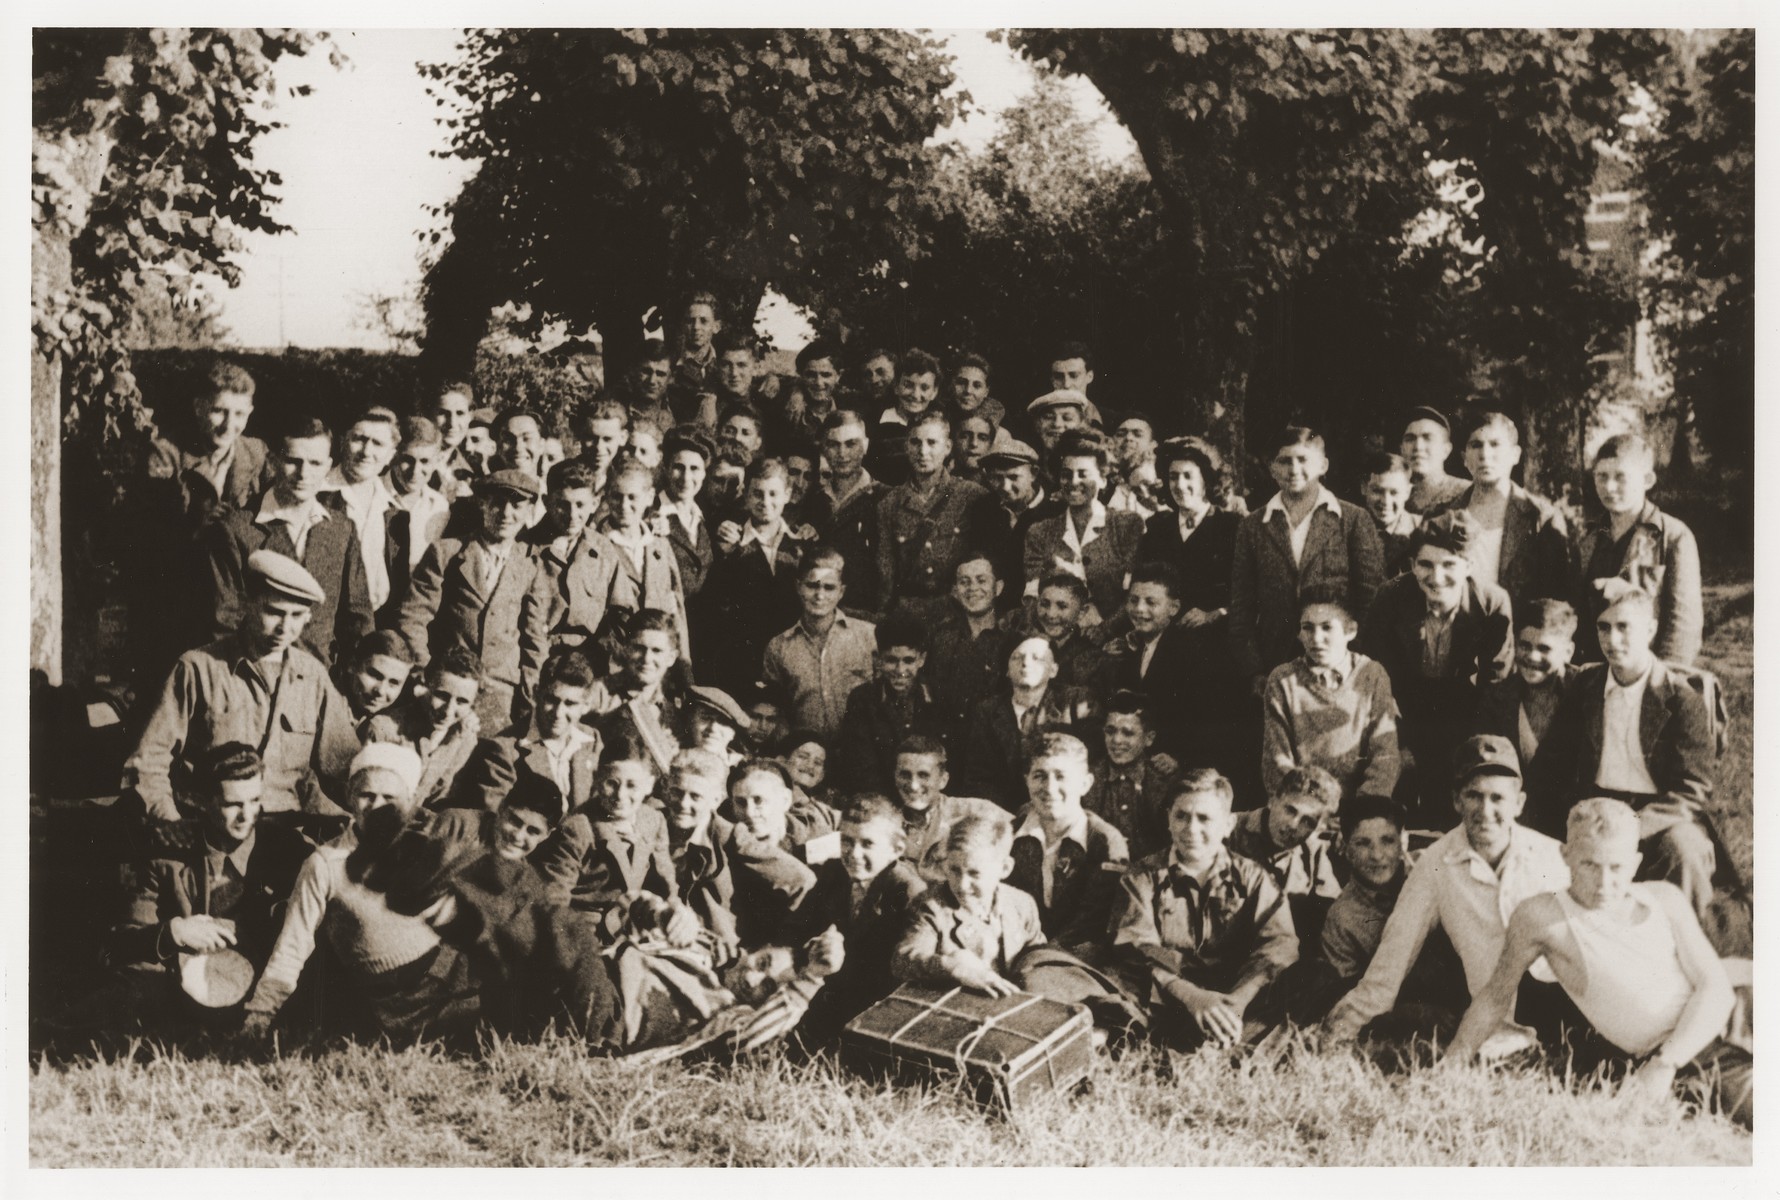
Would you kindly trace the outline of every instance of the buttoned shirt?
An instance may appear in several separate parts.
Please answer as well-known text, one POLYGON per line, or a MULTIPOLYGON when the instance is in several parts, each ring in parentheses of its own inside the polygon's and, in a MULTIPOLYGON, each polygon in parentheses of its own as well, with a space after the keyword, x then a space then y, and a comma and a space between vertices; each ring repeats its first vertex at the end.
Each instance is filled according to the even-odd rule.
POLYGON ((226 851, 205 844, 206 881, 205 885, 206 913, 218 910, 228 911, 233 893, 245 879, 248 866, 254 849, 256 831, 250 830, 247 837, 234 850, 226 851))
POLYGON ((1595 782, 1601 788, 1613 791, 1652 795, 1661 791, 1648 770, 1640 736, 1642 707, 1651 671, 1649 664, 1640 677, 1629 684, 1620 684, 1610 667, 1605 673, 1602 720, 1602 748, 1599 767, 1595 782))
POLYGON ((766 648, 762 674, 766 682, 782 687, 791 698, 795 725, 831 738, 839 729, 852 691, 873 677, 873 656, 876 650, 875 625, 840 611, 825 634, 815 635, 802 620, 773 638, 766 648))
POLYGON ((1262 524, 1270 523, 1276 513, 1285 521, 1295 565, 1301 563, 1309 532, 1315 513, 1319 509, 1328 511, 1338 519, 1342 516, 1338 499, 1325 487, 1319 485, 1318 494, 1314 503, 1301 521, 1294 526, 1286 509, 1282 493, 1275 493, 1263 509, 1262 524))
POLYGON ((1032 837, 1041 849, 1042 900, 1047 907, 1053 903, 1053 885, 1059 853, 1065 842, 1070 842, 1084 855, 1087 850, 1088 825, 1085 813, 1080 815, 1074 823, 1054 840, 1050 839, 1036 814, 1029 811, 1014 832, 1014 841, 1032 837))
MULTIPOLYGON (((1516 824, 1501 863, 1494 868, 1472 847, 1462 824, 1424 851, 1409 874, 1368 969, 1359 983, 1336 1007, 1329 1020, 1335 1029, 1351 1034, 1392 1007, 1406 977, 1436 924, 1440 926, 1461 958, 1469 990, 1474 997, 1489 979, 1503 948, 1508 922, 1515 908, 1529 897, 1567 889, 1570 875, 1557 840, 1516 824)), ((1542 958, 1531 968, 1534 977, 1549 983, 1555 978, 1542 958)))
POLYGON ((1114 945, 1143 960, 1166 981, 1177 976, 1216 990, 1229 990, 1252 980, 1269 981, 1297 959, 1297 938, 1286 899, 1265 869, 1220 847, 1202 882, 1171 849, 1142 860, 1123 875, 1124 907, 1115 927, 1114 945))
POLYGON ((948 884, 941 884, 925 894, 911 913, 907 932, 896 951, 894 969, 897 978, 914 982, 944 984, 952 982, 952 967, 963 954, 973 954, 998 972, 1006 972, 1012 960, 1025 949, 1044 940, 1037 904, 1029 895, 1004 883, 996 885, 987 914, 979 915, 959 907, 948 884))
POLYGON ((607 527, 601 530, 607 539, 628 557, 630 566, 633 571, 639 570, 645 553, 654 536, 646 527, 635 534, 628 533, 613 527, 607 527))
MULTIPOLYGON (((690 497, 680 502, 671 501, 664 495, 657 500, 657 516, 675 515, 691 537, 696 543, 700 526, 704 519, 702 510, 698 506, 696 497, 690 497)), ((657 530, 658 535, 667 536, 666 527, 657 530)))
MULTIPOLYGON (((135 789, 153 818, 169 821, 181 818, 180 803, 189 789, 191 764, 210 748, 235 740, 259 748, 264 761, 262 807, 268 813, 303 808, 318 777, 330 791, 339 792, 346 770, 359 747, 348 704, 333 686, 322 663, 300 647, 291 647, 275 671, 249 657, 241 636, 232 634, 208 646, 183 653, 172 668, 135 749, 125 763, 123 785, 135 789)), ((322 811, 333 808, 323 800, 322 811)))
POLYGON ((464 574, 486 595, 492 595, 513 549, 513 543, 476 540, 466 545, 461 552, 464 563, 464 574))
POLYGON ((750 544, 759 544, 770 573, 775 570, 777 549, 789 531, 789 527, 782 518, 763 531, 751 523, 745 524, 736 551, 745 550, 750 544))
POLYGON ((1422 622, 1422 673, 1426 678, 1439 679, 1447 677, 1450 669, 1452 630, 1457 607, 1444 614, 1438 614, 1429 609, 1422 622))
POLYGON ((390 584, 385 556, 385 512, 394 500, 382 478, 375 476, 354 483, 348 481, 340 468, 336 467, 329 475, 322 489, 341 495, 347 513, 357 532, 366 573, 367 592, 373 609, 381 608, 389 596, 390 584))
POLYGON ((260 525, 283 522, 287 527, 297 561, 302 559, 309 531, 315 526, 325 521, 329 514, 326 508, 313 500, 293 507, 284 507, 277 501, 275 491, 269 488, 263 496, 254 523, 260 525))
POLYGON ((875 482, 869 471, 862 469, 851 487, 844 492, 837 492, 826 486, 824 489, 830 497, 832 509, 837 512, 856 497, 869 492, 874 487, 875 482))
POLYGON ((208 455, 191 461, 191 469, 197 470, 214 488, 218 496, 225 495, 228 475, 232 465, 239 439, 230 440, 227 446, 208 455))
POLYGON ((572 725, 563 737, 553 741, 535 737, 520 743, 521 749, 536 746, 543 748, 550 765, 552 778, 566 798, 572 794, 571 764, 576 753, 584 746, 594 740, 594 734, 578 725, 572 725))
POLYGON ((431 487, 418 485, 405 493, 391 492, 389 507, 410 513, 408 555, 410 572, 417 566, 431 542, 433 518, 450 510, 450 501, 440 492, 431 487))

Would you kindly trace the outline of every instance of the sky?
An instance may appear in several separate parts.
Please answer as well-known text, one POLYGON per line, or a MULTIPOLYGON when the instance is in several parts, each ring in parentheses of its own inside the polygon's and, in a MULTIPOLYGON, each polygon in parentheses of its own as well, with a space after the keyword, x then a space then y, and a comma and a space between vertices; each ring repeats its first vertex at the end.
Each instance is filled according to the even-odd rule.
MULTIPOLYGON (((256 142, 255 162, 283 177, 276 217, 291 229, 280 235, 244 234, 239 287, 216 289, 225 324, 242 347, 388 347, 384 339, 365 321, 367 302, 374 296, 414 296, 420 279, 420 234, 434 226, 427 209, 451 199, 473 165, 437 155, 448 143, 435 106, 415 65, 452 58, 457 30, 334 30, 334 36, 349 62, 336 72, 323 55, 283 60, 276 69, 278 95, 267 114, 287 124, 256 142), (307 97, 288 94, 300 84, 313 88, 307 97)), ((1031 89, 1035 69, 981 31, 940 31, 954 57, 958 86, 972 95, 971 112, 940 135, 972 148, 994 135, 1001 112, 1031 89)), ((1096 116, 1102 152, 1113 159, 1136 152, 1128 136, 1086 80, 1070 79, 1079 112, 1096 116)), ((767 305, 760 322, 782 346, 808 339, 802 322, 785 304, 767 305)))

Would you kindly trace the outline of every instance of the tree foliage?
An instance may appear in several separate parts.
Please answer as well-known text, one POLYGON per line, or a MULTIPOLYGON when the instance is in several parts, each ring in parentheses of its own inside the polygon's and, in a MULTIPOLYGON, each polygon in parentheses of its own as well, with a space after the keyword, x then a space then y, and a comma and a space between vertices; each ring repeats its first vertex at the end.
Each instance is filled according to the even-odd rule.
MULTIPOLYGON (((1355 378, 1353 402, 1396 410, 1415 399, 1457 406, 1477 382, 1490 391, 1490 403, 1542 420, 1553 411, 1572 413, 1590 381, 1591 336, 1623 301, 1585 260, 1582 229, 1597 140, 1614 138, 1633 89, 1663 49, 1657 36, 1606 31, 1364 31, 1012 30, 1009 41, 1030 58, 1093 81, 1137 142, 1157 192, 1189 356, 1182 369, 1203 416, 1213 402, 1272 420, 1319 396, 1346 363, 1296 359, 1292 331, 1359 302, 1396 317, 1397 347, 1441 360, 1436 394, 1366 396, 1355 378)), ((1376 360, 1349 343, 1341 357, 1373 366, 1376 360)), ((1240 450, 1241 421, 1230 428, 1240 450)))
POLYGON ((162 285, 182 299, 199 273, 237 282, 238 230, 280 231, 273 214, 278 176, 253 164, 253 142, 277 124, 256 114, 256 103, 273 95, 273 65, 286 54, 305 54, 324 37, 285 29, 39 29, 33 34, 33 231, 45 245, 65 245, 70 255, 67 279, 34 278, 33 332, 38 353, 62 360, 71 428, 107 444, 146 425, 125 342, 131 298, 162 285))
POLYGON ((821 303, 822 293, 916 254, 916 210, 930 170, 924 142, 954 115, 959 98, 944 94, 954 79, 939 44, 915 33, 886 30, 475 30, 460 45, 457 61, 425 68, 454 139, 449 153, 480 164, 462 191, 439 215, 449 224, 431 236, 439 250, 426 278, 427 352, 452 368, 465 366, 494 306, 518 298, 530 303, 533 330, 554 319, 596 324, 619 349, 645 310, 697 289, 715 290, 732 314, 749 317, 768 283, 798 303, 821 303))

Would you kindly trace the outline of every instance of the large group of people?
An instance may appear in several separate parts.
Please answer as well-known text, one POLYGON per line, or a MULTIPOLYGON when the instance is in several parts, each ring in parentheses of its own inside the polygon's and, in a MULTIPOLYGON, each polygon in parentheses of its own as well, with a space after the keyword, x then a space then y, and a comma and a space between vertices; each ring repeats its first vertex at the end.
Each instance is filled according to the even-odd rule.
POLYGON ((1653 504, 1654 453, 1636 433, 1611 437, 1592 455, 1597 514, 1579 524, 1511 478, 1522 451, 1510 416, 1482 412, 1460 432, 1432 406, 1402 413, 1400 445, 1363 463, 1359 504, 1329 490, 1324 437, 1306 424, 1252 438, 1277 490, 1245 498, 1208 439, 1096 405, 1089 349, 1059 345, 1049 392, 1020 407, 994 394, 990 361, 811 341, 786 378, 765 372, 753 338, 725 333, 704 296, 687 305, 682 343, 646 342, 609 388, 597 359, 566 428, 448 380, 426 413, 369 407, 342 429, 282 412, 270 444, 247 434, 255 380, 221 361, 183 413, 171 402, 132 504, 130 642, 139 698, 118 808, 138 830, 110 946, 106 1017, 132 1026, 237 1023, 242 1037, 318 1023, 401 1040, 492 1025, 516 1036, 564 1025, 610 1053, 671 1044, 727 1018, 740 1045, 820 1047, 901 982, 1050 996, 1086 1006, 1113 1049, 1146 1037, 1182 1049, 1249 1044, 1288 1022, 1338 1042, 1423 1031, 1460 1057, 1558 1043, 1749 1118, 1749 1057, 1728 972, 1700 922, 1738 881, 1717 833, 1713 779, 1723 726, 1714 679, 1693 664, 1703 635, 1698 555, 1688 527, 1653 504))

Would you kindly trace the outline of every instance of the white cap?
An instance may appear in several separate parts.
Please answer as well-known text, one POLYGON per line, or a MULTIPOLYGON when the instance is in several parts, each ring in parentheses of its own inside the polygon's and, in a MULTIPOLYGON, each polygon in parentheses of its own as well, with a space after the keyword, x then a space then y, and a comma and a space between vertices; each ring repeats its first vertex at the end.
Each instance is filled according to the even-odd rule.
POLYGON ((384 769, 394 773, 402 780, 411 796, 418 786, 423 768, 419 755, 409 746, 394 742, 372 742, 365 745, 352 760, 348 774, 349 780, 367 769, 384 769))

